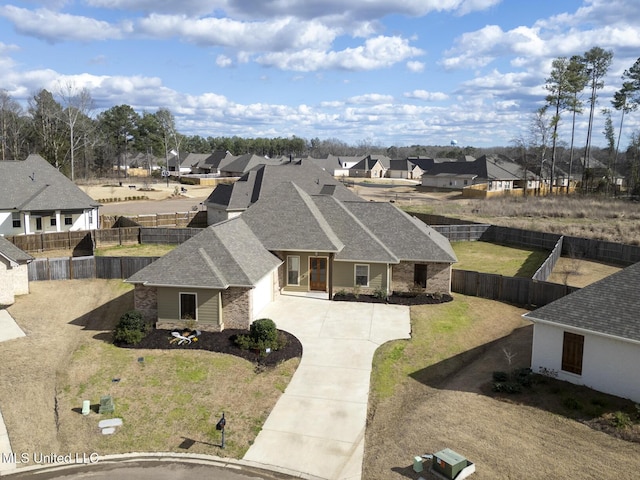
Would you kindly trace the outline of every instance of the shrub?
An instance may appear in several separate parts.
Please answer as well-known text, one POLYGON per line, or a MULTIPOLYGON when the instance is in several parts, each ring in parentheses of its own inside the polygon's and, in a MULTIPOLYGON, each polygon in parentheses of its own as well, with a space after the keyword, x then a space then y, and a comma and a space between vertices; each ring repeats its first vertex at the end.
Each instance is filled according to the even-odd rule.
POLYGON ((494 371, 492 375, 494 381, 497 382, 506 382, 508 379, 508 375, 506 372, 502 371, 494 371))
POLYGON ((266 354, 266 349, 278 350, 286 345, 286 339, 283 334, 280 336, 275 324, 271 319, 264 318, 256 320, 251 324, 249 334, 242 335, 238 335, 235 340, 236 345, 240 348, 246 350, 259 350, 262 355, 266 354))
POLYGON ((567 397, 562 400, 562 404, 567 408, 571 410, 581 410, 583 407, 581 403, 573 397, 569 396, 570 397, 567 397))
POLYGON ((515 382, 511 382, 507 381, 508 382, 497 382, 493 383, 493 391, 499 393, 506 393, 510 394, 521 393, 523 389, 521 385, 515 382))
POLYGON ((387 293, 385 289, 383 289, 379 288, 381 289, 376 289, 374 292, 374 297, 380 300, 386 300, 387 298, 387 293))
POLYGON ((134 310, 122 315, 114 331, 114 342, 131 345, 135 345, 141 342, 148 332, 149 328, 143 317, 141 312, 134 310))
POLYGON ((621 411, 617 411, 613 413, 611 420, 611 425, 618 429, 622 429, 628 427, 631 423, 631 419, 629 415, 621 411))

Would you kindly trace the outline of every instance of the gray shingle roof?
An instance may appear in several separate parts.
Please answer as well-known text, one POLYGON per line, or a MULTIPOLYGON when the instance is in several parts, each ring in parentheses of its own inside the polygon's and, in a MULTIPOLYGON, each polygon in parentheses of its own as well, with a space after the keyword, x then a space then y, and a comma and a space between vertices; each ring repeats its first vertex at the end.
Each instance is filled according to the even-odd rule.
POLYGON ((34 257, 23 251, 8 240, 1 236, 0 237, 0 256, 1 256, 14 263, 21 264, 31 261, 34 257))
POLYGON ((268 250, 299 251, 338 252, 345 246, 333 230, 309 195, 294 183, 288 182, 279 185, 278 190, 273 190, 261 196, 259 200, 242 214, 243 219, 268 250))
POLYGON ((457 262, 457 258, 449 242, 445 237, 422 222, 410 216, 390 203, 376 202, 344 202, 345 207, 349 210, 399 259, 406 261, 418 261, 452 263, 457 262))
POLYGON ((7 210, 32 211, 68 210, 87 209, 100 205, 96 202, 66 177, 39 155, 31 154, 23 161, 0 161, 0 209, 7 210))
POLYGON ((430 176, 434 176, 446 174, 461 175, 470 175, 487 180, 518 180, 523 178, 524 172, 521 167, 504 156, 500 155, 484 155, 473 161, 451 161, 433 164, 428 170, 426 175, 430 176))
POLYGON ((252 287, 263 277, 281 264, 281 260, 264 248, 242 218, 238 217, 209 227, 175 249, 127 279, 131 283, 142 283, 157 286, 182 286, 218 289, 225 289, 231 286, 252 287))
POLYGON ((335 186, 333 195, 337 198, 344 200, 357 200, 361 199, 330 174, 312 162, 306 159, 298 163, 287 163, 280 165, 262 165, 248 172, 231 186, 219 184, 206 201, 207 204, 216 205, 228 210, 244 210, 257 201, 260 196, 275 189, 280 185, 287 182, 293 182, 310 195, 318 194, 327 185, 335 186))
POLYGON ((608 277, 531 312, 523 316, 533 321, 542 321, 597 333, 640 342, 640 294, 638 288, 640 284, 640 263, 636 263, 608 277))

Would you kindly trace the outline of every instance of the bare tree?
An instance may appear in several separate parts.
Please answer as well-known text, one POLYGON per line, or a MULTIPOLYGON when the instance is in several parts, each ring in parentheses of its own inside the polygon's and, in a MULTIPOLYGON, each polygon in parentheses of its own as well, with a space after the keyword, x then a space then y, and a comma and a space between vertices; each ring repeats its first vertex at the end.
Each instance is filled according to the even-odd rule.
POLYGON ((21 120, 22 112, 22 107, 16 101, 12 99, 8 92, 4 89, 0 89, 0 142, 1 158, 3 161, 10 158, 17 159, 20 153, 18 147, 20 140, 19 132, 23 123, 21 120))
POLYGON ((62 114, 65 122, 68 128, 69 138, 70 167, 71 181, 75 180, 75 151, 79 146, 82 140, 82 135, 76 137, 76 127, 81 117, 88 117, 93 108, 93 100, 90 93, 87 88, 79 89, 72 81, 59 85, 58 94, 63 107, 62 114))
POLYGON ((604 78, 612 61, 613 55, 612 51, 606 51, 599 47, 594 47, 586 52, 583 57, 585 66, 585 71, 589 79, 588 82, 590 87, 591 93, 589 101, 590 106, 590 110, 584 159, 585 165, 583 172, 583 190, 587 188, 587 178, 589 174, 592 133, 595 107, 597 102, 597 91, 604 87, 604 78))
POLYGON ((567 187, 567 195, 570 191, 570 185, 572 174, 574 155, 575 127, 577 114, 582 112, 582 102, 579 95, 584 89, 588 80, 585 70, 585 65, 582 57, 574 55, 570 58, 568 68, 567 67, 569 91, 572 98, 568 105, 569 110, 572 112, 572 127, 570 153, 568 178, 567 187))

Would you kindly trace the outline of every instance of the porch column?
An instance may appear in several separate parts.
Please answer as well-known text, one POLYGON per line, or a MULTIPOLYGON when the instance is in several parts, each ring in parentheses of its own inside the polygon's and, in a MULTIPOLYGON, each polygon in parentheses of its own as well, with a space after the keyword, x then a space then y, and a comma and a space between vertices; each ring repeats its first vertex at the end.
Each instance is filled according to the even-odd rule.
POLYGON ((31 233, 30 226, 30 213, 26 212, 24 212, 24 232, 25 234, 29 234, 31 233))
POLYGON ((333 265, 334 253, 329 253, 328 277, 328 288, 329 300, 331 300, 333 295, 333 265))
POLYGON ((56 210, 55 212, 56 224, 56 232, 61 232, 61 219, 60 210, 56 210))

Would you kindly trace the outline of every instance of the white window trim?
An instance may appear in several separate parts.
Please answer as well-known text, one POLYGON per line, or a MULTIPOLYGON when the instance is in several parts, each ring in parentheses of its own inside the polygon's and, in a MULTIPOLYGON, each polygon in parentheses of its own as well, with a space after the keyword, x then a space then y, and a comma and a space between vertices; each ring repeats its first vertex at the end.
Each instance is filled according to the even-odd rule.
POLYGON ((286 283, 289 286, 300 286, 300 279, 301 275, 300 274, 301 260, 300 256, 296 255, 289 255, 288 254, 287 259, 286 283), (290 265, 290 259, 294 259, 292 258, 297 258, 298 262, 297 283, 290 283, 289 281, 290 265))
POLYGON ((365 287, 369 287, 370 279, 370 265, 366 264, 355 264, 354 267, 354 286, 365 287), (366 277, 367 277, 367 281, 365 285, 358 285, 357 282, 357 268, 359 267, 366 267, 367 272, 366 277))
POLYGON ((191 295, 195 296, 195 311, 196 317, 193 321, 198 321, 199 316, 198 313, 198 296, 197 292, 187 292, 189 291, 181 292, 183 291, 179 292, 179 307, 178 316, 180 321, 184 321, 181 314, 182 312, 182 295, 191 295))

